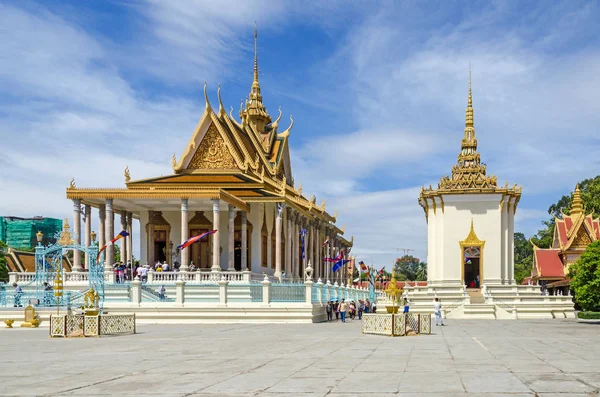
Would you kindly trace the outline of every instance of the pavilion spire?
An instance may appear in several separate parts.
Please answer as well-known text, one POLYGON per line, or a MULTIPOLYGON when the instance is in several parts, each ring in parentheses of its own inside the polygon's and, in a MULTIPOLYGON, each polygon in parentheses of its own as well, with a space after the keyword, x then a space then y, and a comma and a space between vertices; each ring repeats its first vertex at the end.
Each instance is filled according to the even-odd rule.
POLYGON ((258 66, 257 43, 257 28, 255 23, 254 34, 254 56, 253 79, 248 100, 246 102, 246 106, 240 115, 242 118, 246 116, 250 122, 254 125, 258 133, 262 133, 265 132, 265 127, 271 122, 271 118, 266 109, 262 101, 261 88, 258 79, 258 66))
POLYGON ((573 198, 571 206, 570 215, 576 215, 584 213, 583 201, 581 197, 581 192, 578 184, 576 186, 575 190, 573 194, 573 198))

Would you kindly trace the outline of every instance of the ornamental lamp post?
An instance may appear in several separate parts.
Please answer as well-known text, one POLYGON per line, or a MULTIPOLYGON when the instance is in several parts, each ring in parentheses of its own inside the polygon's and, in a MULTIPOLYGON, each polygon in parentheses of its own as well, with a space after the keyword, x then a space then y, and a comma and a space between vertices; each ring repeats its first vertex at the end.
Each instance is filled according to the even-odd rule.
POLYGON ((90 236, 92 244, 93 245, 95 244, 97 235, 96 235, 95 231, 92 231, 90 234, 90 236))
POLYGON ((43 240, 44 234, 40 231, 39 230, 36 234, 36 239, 39 247, 41 244, 43 240))

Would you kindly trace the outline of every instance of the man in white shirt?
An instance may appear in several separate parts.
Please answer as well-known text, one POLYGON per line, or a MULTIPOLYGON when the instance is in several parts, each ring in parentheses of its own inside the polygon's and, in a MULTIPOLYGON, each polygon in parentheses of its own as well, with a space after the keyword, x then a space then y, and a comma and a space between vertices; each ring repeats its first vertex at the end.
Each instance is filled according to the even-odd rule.
POLYGON ((436 321, 436 326, 439 326, 441 321, 441 326, 444 326, 441 310, 441 303, 437 297, 435 298, 434 307, 434 313, 436 321))
POLYGON ((136 269, 136 275, 137 277, 140 281, 143 280, 143 270, 145 268, 141 266, 136 269))
POLYGON ((169 270, 169 266, 165 260, 162 266, 163 272, 165 272, 169 270))

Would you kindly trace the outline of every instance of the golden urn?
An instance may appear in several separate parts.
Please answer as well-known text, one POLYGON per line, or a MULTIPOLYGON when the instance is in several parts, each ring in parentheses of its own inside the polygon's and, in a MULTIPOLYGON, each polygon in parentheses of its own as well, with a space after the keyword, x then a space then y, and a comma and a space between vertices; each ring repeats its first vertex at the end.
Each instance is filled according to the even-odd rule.
POLYGON ((6 324, 6 328, 13 328, 12 325, 14 323, 14 319, 5 319, 4 322, 6 324))

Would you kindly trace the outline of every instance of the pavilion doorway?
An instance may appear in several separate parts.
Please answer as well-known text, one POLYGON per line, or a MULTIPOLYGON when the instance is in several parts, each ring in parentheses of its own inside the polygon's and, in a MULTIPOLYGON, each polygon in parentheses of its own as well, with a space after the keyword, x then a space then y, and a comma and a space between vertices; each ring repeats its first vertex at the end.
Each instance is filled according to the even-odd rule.
MULTIPOLYGON (((197 242, 191 245, 190 260, 198 268, 205 269, 209 269, 211 266, 210 256, 211 252, 211 245, 209 239, 210 236, 205 236, 197 242)), ((189 234, 191 236, 196 236, 205 233, 209 231, 208 229, 190 229, 189 234)))
POLYGON ((479 247, 465 247, 463 251, 463 281, 467 288, 480 288, 482 282, 481 267, 481 251, 479 247))

